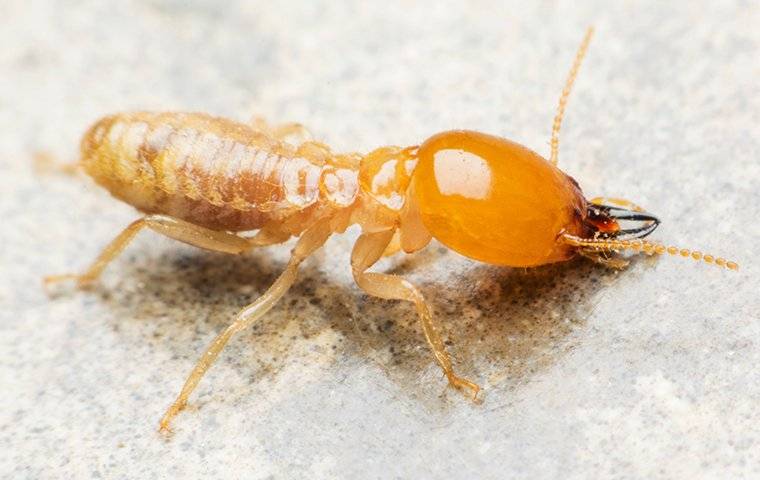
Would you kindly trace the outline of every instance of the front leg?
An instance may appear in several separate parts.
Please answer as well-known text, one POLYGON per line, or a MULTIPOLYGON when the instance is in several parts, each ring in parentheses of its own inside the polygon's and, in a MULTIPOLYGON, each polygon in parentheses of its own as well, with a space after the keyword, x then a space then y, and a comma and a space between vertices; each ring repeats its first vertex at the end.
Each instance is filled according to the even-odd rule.
POLYGON ((394 275, 371 272, 365 272, 381 257, 394 236, 394 229, 380 232, 362 234, 354 245, 351 258, 353 276, 360 288, 370 295, 386 299, 406 300, 414 303, 421 324, 427 341, 439 365, 448 379, 450 384, 459 389, 467 389, 471 392, 473 399, 477 399, 480 387, 474 383, 455 374, 451 361, 443 342, 438 332, 440 325, 432 316, 429 308, 423 296, 415 286, 401 277, 394 275))
POLYGON ((626 268, 631 263, 627 260, 620 258, 611 257, 608 252, 598 251, 580 248, 577 252, 582 256, 596 263, 612 269, 621 270, 626 268))

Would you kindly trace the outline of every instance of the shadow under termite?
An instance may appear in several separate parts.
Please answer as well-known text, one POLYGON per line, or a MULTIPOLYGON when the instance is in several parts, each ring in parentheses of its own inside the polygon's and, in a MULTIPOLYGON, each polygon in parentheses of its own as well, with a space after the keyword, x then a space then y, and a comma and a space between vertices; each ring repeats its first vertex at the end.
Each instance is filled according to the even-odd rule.
MULTIPOLYGON (((386 271, 406 276, 420 287, 431 305, 434 315, 441 319, 444 337, 458 373, 479 383, 486 390, 515 388, 558 360, 576 344, 578 337, 571 334, 584 326, 598 292, 615 279, 617 272, 581 259, 527 270, 493 267, 468 262, 433 245, 415 256, 394 258, 386 271), (430 281, 430 269, 434 278, 449 270, 460 272, 443 281, 430 281)), ((351 359, 373 362, 400 388, 398 392, 433 409, 447 408, 440 396, 460 395, 448 387, 423 337, 413 306, 405 302, 381 300, 364 295, 355 286, 335 281, 323 272, 328 268, 347 268, 332 262, 347 262, 347 255, 324 262, 307 261, 302 267, 296 284, 262 321, 233 340, 218 361, 230 364, 253 384, 276 375, 291 360, 291 349, 296 339, 309 341, 329 331, 334 344, 318 346, 334 365, 351 359)), ((156 261, 143 261, 137 248, 130 252, 131 261, 119 261, 118 287, 99 286, 96 290, 115 312, 112 322, 115 329, 127 319, 156 322, 152 335, 156 348, 169 348, 173 357, 188 358, 187 373, 213 337, 229 323, 240 308, 266 291, 284 266, 283 254, 275 258, 264 248, 239 257, 192 250, 176 250, 168 247, 156 261)), ((213 367, 195 396, 214 389, 213 367)), ((251 394, 249 385, 241 385, 241 394, 251 394)), ((174 381, 178 387, 185 378, 174 381)))

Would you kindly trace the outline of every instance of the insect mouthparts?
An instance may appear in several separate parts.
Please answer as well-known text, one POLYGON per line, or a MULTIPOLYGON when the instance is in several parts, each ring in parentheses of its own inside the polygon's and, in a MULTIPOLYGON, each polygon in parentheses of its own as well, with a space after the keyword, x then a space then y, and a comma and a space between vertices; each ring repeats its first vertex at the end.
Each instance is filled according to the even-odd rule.
POLYGON ((660 225, 660 220, 655 216, 644 211, 627 209, 618 206, 590 203, 588 207, 586 220, 594 229, 596 238, 625 239, 634 239, 643 238, 651 234, 660 225))

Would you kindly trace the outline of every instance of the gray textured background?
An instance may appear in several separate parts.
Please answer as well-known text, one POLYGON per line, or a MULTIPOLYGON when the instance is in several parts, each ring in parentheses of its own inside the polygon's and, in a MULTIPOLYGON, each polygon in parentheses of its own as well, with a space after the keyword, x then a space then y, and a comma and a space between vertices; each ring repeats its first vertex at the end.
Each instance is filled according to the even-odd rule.
POLYGON ((590 478, 744 478, 760 476, 760 335, 757 252, 760 193, 759 5, 756 1, 688 2, 534 2, 371 2, 71 2, 4 0, 0 6, 0 209, 0 476, 7 478, 337 478, 590 478), (300 120, 338 150, 368 150, 382 144, 414 145, 436 131, 459 126, 501 134, 547 154, 550 125, 561 86, 586 25, 594 23, 598 30, 569 106, 561 142, 560 165, 579 180, 588 195, 615 194, 638 201, 663 219, 657 238, 731 257, 743 265, 739 274, 675 259, 641 260, 620 274, 580 261, 525 272, 477 265, 434 245, 415 257, 386 260, 381 268, 406 275, 421 286, 443 321, 459 371, 486 387, 485 401, 477 406, 447 388, 423 341, 412 307, 363 297, 350 280, 347 253, 356 231, 332 240, 321 255, 305 264, 300 282, 260 326, 234 339, 174 424, 177 432, 169 442, 156 433, 157 422, 204 347, 241 306, 265 290, 283 266, 288 247, 265 249, 241 258, 206 253, 143 232, 92 293, 64 292, 49 300, 40 287, 41 275, 82 269, 136 213, 87 181, 60 175, 35 176, 30 156, 39 149, 73 160, 82 131, 101 114, 130 109, 203 110, 243 120, 255 112, 276 121, 300 120))

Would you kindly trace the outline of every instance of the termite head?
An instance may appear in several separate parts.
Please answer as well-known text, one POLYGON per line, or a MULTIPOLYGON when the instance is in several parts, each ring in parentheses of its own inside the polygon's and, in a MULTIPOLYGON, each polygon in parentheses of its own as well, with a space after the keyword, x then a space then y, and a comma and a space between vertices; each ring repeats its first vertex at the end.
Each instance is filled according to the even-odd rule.
POLYGON ((575 181, 534 152, 523 146, 505 139, 471 131, 451 131, 436 135, 419 146, 417 164, 412 177, 412 195, 422 223, 433 237, 460 254, 485 263, 517 267, 527 267, 567 260, 575 255, 576 249, 561 240, 564 233, 585 237, 589 227, 586 223, 587 203, 575 181))
POLYGON ((415 214, 429 234, 451 249, 467 257, 490 264, 517 267, 529 267, 568 260, 579 253, 615 266, 623 265, 625 260, 609 262, 609 254, 625 250, 649 254, 667 253, 701 260, 731 269, 739 268, 734 262, 689 250, 663 246, 642 239, 654 231, 660 223, 658 218, 628 201, 611 198, 586 200, 575 180, 529 149, 505 139, 471 131, 451 131, 432 136, 417 149, 417 163, 412 175, 409 200, 415 205, 415 214))

